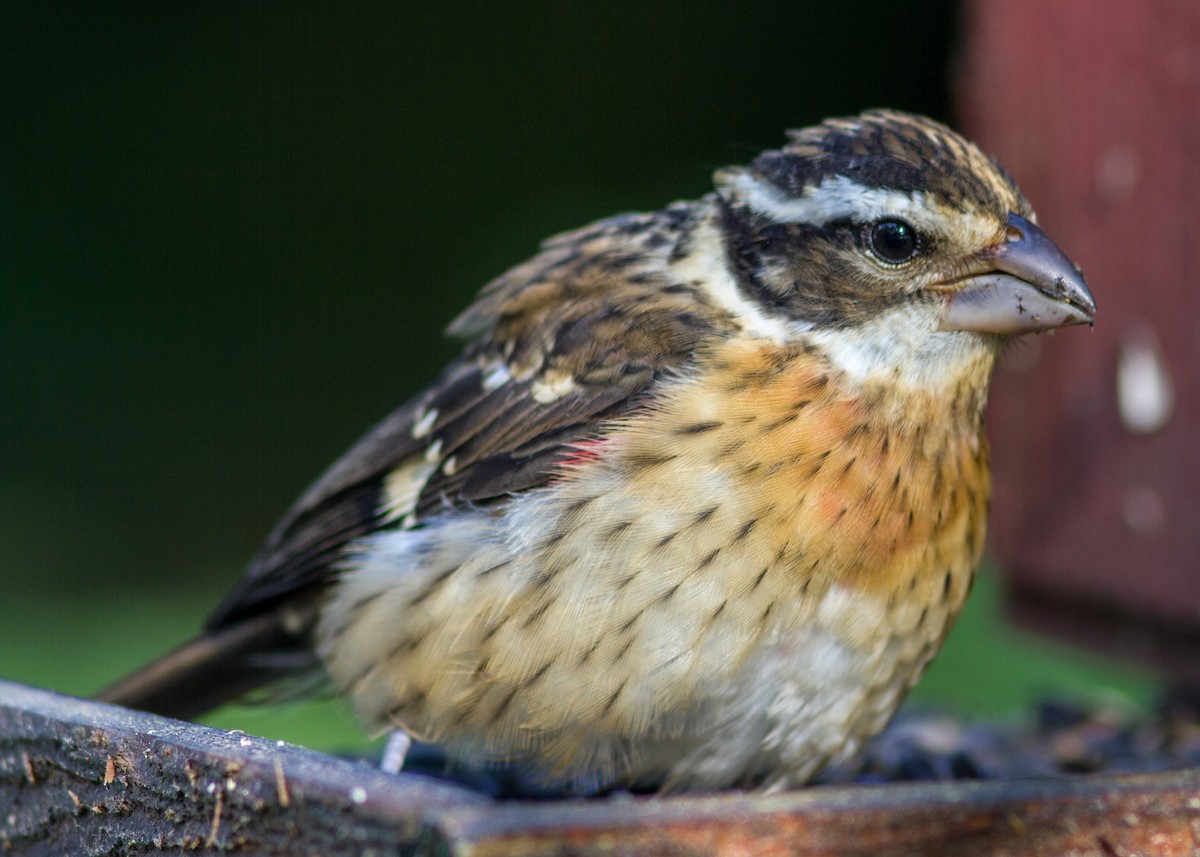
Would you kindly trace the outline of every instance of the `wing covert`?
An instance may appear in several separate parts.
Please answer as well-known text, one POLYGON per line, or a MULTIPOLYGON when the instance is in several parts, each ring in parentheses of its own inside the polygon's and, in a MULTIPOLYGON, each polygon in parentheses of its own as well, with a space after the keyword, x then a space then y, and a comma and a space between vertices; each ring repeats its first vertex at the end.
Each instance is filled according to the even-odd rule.
POLYGON ((730 320, 725 313, 707 304, 698 290, 670 275, 671 250, 688 236, 678 205, 656 214, 623 216, 548 242, 540 255, 488 285, 475 305, 455 322, 451 333, 473 337, 464 354, 447 368, 436 383, 378 424, 306 491, 272 533, 242 579, 207 620, 210 631, 329 582, 353 540, 381 528, 411 526, 465 504, 488 505, 546 483, 578 442, 596 438, 607 421, 623 417, 652 400, 655 380, 686 367, 699 343, 730 320))

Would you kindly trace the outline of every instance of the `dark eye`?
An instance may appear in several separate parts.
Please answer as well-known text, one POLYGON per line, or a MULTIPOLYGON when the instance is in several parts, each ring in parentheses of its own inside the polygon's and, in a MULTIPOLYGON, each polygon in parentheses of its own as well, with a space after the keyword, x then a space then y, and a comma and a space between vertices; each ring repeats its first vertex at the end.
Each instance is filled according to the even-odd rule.
POLYGON ((867 226, 867 239, 871 252, 886 263, 896 264, 908 261, 916 255, 919 249, 919 238, 915 229, 903 221, 892 219, 884 219, 867 226))

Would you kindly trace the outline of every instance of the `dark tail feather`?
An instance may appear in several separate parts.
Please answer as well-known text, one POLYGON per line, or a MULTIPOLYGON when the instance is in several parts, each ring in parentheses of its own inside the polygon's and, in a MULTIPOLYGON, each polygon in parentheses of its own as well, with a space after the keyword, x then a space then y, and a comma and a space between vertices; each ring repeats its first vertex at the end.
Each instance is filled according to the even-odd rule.
POLYGON ((179 719, 189 719, 277 680, 296 669, 296 656, 306 635, 297 635, 293 616, 287 617, 288 611, 277 609, 243 619, 228 627, 206 632, 111 685, 96 695, 97 700, 179 719), (290 668, 282 668, 276 653, 290 653, 290 668))

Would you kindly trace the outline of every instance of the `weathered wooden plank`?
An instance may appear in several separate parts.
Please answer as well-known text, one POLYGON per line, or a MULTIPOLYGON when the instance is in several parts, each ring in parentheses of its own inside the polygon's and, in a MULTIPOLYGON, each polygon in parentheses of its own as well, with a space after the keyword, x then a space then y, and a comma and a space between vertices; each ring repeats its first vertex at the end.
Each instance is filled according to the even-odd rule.
POLYGON ((394 854, 399 847, 418 853, 444 853, 444 846, 426 821, 426 813, 446 806, 479 804, 483 798, 444 783, 417 777, 391 778, 370 767, 291 746, 66 697, 0 682, 0 850, 32 855, 126 854, 233 851, 267 854, 394 854))
POLYGON ((826 787, 772 796, 733 794, 680 798, 618 798, 531 803, 494 802, 455 786, 412 775, 387 776, 367 766, 238 733, 228 733, 0 682, 0 850, 19 855, 200 853, 325 854, 599 855, 604 854, 673 855, 1101 855, 1136 853, 1191 855, 1200 853, 1200 770, 1122 777, 1104 776, 1019 781, 826 787))

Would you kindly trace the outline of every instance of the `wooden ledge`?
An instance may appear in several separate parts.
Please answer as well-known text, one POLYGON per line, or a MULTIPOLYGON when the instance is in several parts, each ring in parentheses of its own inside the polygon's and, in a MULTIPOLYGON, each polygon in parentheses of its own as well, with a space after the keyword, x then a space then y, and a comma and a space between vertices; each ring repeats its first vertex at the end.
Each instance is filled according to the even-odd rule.
POLYGON ((387 776, 366 765, 234 732, 224 732, 0 681, 0 853, 21 855, 198 853, 310 854, 609 855, 793 854, 800 855, 1035 855, 1196 854, 1200 846, 1200 770, 1130 776, 1083 776, 1058 779, 816 788, 772 797, 733 793, 702 797, 622 798, 552 802, 496 802, 460 787, 415 775, 387 776))

